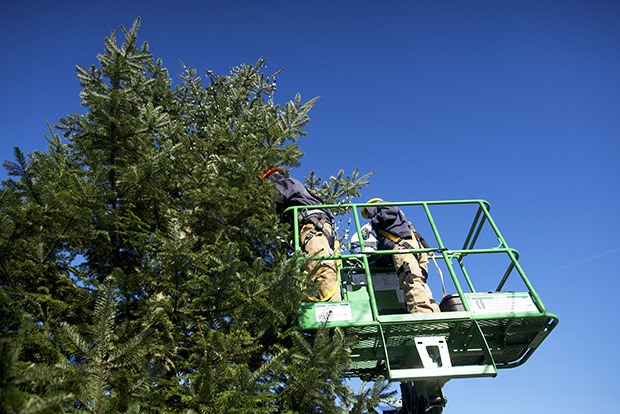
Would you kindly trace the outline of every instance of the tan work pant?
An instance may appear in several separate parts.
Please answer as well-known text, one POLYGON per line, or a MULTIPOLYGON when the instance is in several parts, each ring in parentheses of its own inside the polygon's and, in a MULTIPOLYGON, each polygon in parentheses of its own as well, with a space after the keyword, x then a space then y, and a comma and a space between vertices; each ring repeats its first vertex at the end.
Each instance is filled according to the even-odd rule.
MULTIPOLYGON (((395 254, 392 256, 394 265, 399 277, 400 288, 403 290, 407 307, 408 313, 425 313, 440 312, 439 306, 433 299, 431 290, 427 284, 428 258, 426 253, 422 253, 415 255, 412 253, 406 253, 402 254, 395 254), (408 266, 409 272, 405 271, 408 266)), ((417 239, 407 239, 406 242, 416 249, 421 248, 417 239)), ((395 249, 400 248, 396 245, 395 249)))
MULTIPOLYGON (((308 270, 310 281, 318 283, 318 292, 310 294, 312 299, 324 302, 332 302, 341 301, 341 293, 337 273, 337 266, 335 260, 312 260, 309 265, 308 270)), ((334 254, 327 237, 322 231, 318 231, 312 223, 306 223, 300 227, 300 242, 305 252, 312 256, 328 256, 334 254), (304 246, 305 239, 312 230, 316 234, 310 238, 304 246)), ((330 223, 324 223, 323 228, 329 233, 333 232, 330 223)))

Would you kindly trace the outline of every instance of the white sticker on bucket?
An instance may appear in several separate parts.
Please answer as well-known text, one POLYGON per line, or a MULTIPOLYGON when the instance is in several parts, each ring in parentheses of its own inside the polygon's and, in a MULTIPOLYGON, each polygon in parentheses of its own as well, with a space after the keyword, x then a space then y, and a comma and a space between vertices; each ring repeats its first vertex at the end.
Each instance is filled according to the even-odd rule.
POLYGON ((316 318, 316 322, 323 322, 328 321, 332 322, 337 321, 351 321, 352 317, 350 305, 348 302, 342 302, 340 303, 322 303, 314 305, 316 318))
POLYGON ((465 295, 468 300, 470 309, 473 314, 500 314, 511 313, 534 312, 540 312, 531 298, 528 293, 496 294, 490 293, 488 294, 467 294, 465 295))

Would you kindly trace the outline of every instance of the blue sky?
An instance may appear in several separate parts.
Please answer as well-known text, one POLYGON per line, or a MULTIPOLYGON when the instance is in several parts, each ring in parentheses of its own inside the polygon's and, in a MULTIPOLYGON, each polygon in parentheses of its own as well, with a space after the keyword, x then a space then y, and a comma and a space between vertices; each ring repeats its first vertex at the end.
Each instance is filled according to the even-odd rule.
POLYGON ((615 376, 620 367, 614 353, 618 339, 617 307, 620 212, 619 169, 620 141, 620 2, 595 0, 378 1, 225 1, 67 1, 51 2, 4 2, 0 9, 2 60, 0 67, 0 160, 12 159, 12 148, 17 145, 27 152, 45 149, 46 118, 52 124, 65 115, 82 111, 74 66, 95 64, 106 36, 142 16, 141 39, 148 41, 154 56, 162 58, 174 79, 181 70, 179 59, 189 66, 227 74, 228 68, 266 58, 269 72, 285 69, 278 79, 277 101, 283 103, 299 91, 305 100, 320 96, 301 146, 307 154, 296 174, 301 176, 314 169, 323 177, 344 170, 376 171, 360 202, 373 196, 398 201, 486 198, 491 203, 493 215, 509 244, 520 251, 524 269, 550 311, 561 317, 560 325, 522 368, 501 371, 496 379, 453 380, 443 388, 449 400, 446 413, 571 413, 616 411, 615 376))

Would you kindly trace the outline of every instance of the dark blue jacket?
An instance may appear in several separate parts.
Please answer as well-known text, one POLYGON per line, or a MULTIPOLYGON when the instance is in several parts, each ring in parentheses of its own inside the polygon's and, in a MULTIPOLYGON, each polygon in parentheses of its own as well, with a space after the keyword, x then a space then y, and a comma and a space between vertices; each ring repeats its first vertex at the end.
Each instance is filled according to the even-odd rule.
MULTIPOLYGON (((267 177, 267 180, 273 183, 277 189, 276 200, 276 205, 278 213, 282 214, 285 209, 294 206, 310 206, 324 204, 323 200, 319 197, 311 193, 300 181, 285 174, 278 172, 267 177)), ((331 212, 327 209, 322 209, 330 219, 333 218, 331 212)))
POLYGON ((367 206, 366 208, 371 219, 371 224, 377 235, 379 243, 379 249, 390 250, 394 249, 394 242, 379 233, 377 229, 383 230, 393 235, 403 239, 411 239, 412 237, 411 229, 404 213, 396 206, 367 206))

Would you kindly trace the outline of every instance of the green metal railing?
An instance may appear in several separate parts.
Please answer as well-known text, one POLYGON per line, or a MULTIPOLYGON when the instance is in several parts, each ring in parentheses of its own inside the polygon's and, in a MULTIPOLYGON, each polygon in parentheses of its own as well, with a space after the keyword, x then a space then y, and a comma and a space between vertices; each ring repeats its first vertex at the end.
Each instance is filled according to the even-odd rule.
MULTIPOLYGON (((339 217, 348 217, 360 241, 361 253, 340 251, 332 256, 315 256, 312 260, 338 259, 342 264, 341 271, 344 303, 352 317, 324 321, 318 319, 318 312, 338 305, 310 303, 304 304, 304 316, 300 322, 302 329, 313 330, 321 326, 341 327, 359 338, 358 347, 353 349, 351 375, 356 376, 371 372, 379 372, 381 367, 391 380, 429 380, 447 381, 452 378, 496 375, 496 368, 509 368, 523 364, 558 323, 558 317, 549 313, 519 263, 519 252, 509 246, 491 216, 489 203, 484 200, 446 200, 442 201, 388 202, 373 203, 372 206, 399 206, 416 227, 426 219, 426 227, 433 235, 434 241, 428 240, 430 247, 418 249, 368 251, 361 236, 362 223, 360 209, 371 204, 366 203, 311 206, 311 208, 329 209, 339 217), (427 253, 443 264, 455 293, 453 299, 458 298, 462 304, 460 310, 431 314, 386 314, 384 292, 377 292, 372 280, 382 271, 373 264, 379 257, 403 253, 427 253), (411 354, 413 338, 445 337, 450 357, 449 366, 428 367, 419 365, 419 361, 402 361, 400 356, 411 354), (474 212, 468 219, 472 221, 458 246, 449 246, 444 243, 444 236, 453 229, 440 228, 433 212, 438 208, 465 208, 474 212), (497 270, 497 279, 494 289, 476 290, 477 274, 469 272, 467 258, 485 257, 502 254, 507 260, 506 268, 497 270), (524 291, 514 292, 505 290, 508 281, 514 274, 522 283, 524 291), (478 246, 483 234, 497 240, 497 247, 478 246), (509 305, 493 310, 476 308, 472 303, 483 307, 498 304, 509 305), (364 281, 356 284, 352 279, 360 275, 364 281), (413 216, 409 210, 416 210, 413 216)), ((294 220, 295 250, 300 250, 298 222, 294 220)), ((296 218, 305 207, 300 206, 288 209, 296 218)))

